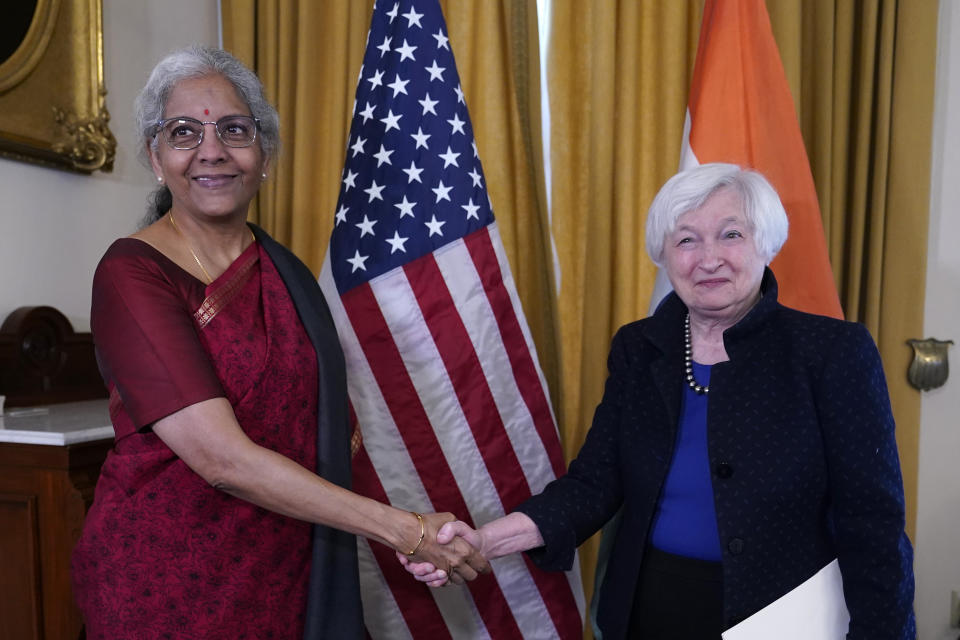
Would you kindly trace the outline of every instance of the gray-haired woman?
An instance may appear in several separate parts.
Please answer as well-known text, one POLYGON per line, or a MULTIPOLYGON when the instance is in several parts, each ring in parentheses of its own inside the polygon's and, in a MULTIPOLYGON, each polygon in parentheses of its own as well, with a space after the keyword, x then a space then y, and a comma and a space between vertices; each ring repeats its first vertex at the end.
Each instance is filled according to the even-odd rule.
MULTIPOLYGON (((782 596, 838 557, 850 620, 848 638, 914 640, 912 549, 904 531, 904 499, 892 418, 881 361, 869 333, 860 325, 792 310, 777 303, 777 283, 768 265, 787 238, 787 215, 774 190, 762 175, 730 164, 709 164, 675 175, 660 189, 647 216, 647 248, 652 260, 665 269, 674 289, 651 317, 622 327, 612 341, 605 392, 586 440, 568 473, 507 515, 474 531, 460 521, 443 526, 440 540, 462 536, 489 559, 525 549, 542 569, 569 569, 575 547, 598 530, 622 507, 623 513, 601 588, 597 620, 604 639, 719 638, 721 632, 782 596)), ((414 563, 407 568, 436 587, 450 574, 414 563)))
POLYGON ((112 244, 101 261, 94 277, 91 322, 100 369, 108 389, 116 442, 105 463, 73 562, 74 589, 91 638, 362 638, 355 533, 377 540, 404 554, 440 563, 468 578, 486 567, 482 558, 436 545, 435 533, 452 514, 418 515, 350 493, 350 455, 344 363, 330 315, 313 274, 288 251, 246 220, 248 206, 269 172, 279 140, 277 116, 255 75, 225 51, 196 47, 175 52, 159 62, 137 100, 140 147, 159 184, 145 228, 112 244))

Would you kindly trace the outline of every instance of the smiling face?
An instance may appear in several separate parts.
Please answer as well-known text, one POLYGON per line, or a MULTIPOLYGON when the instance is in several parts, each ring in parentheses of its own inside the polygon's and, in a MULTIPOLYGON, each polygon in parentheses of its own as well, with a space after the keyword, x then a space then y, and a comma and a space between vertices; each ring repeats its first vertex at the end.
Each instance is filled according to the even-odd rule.
MULTIPOLYGON (((202 143, 194 149, 186 150, 172 149, 164 140, 162 134, 158 135, 156 149, 149 149, 152 166, 156 175, 162 178, 171 191, 173 199, 173 212, 178 215, 190 215, 198 219, 246 218, 248 206, 261 184, 261 175, 267 168, 268 159, 264 155, 258 141, 247 147, 237 148, 227 146, 220 141, 212 124, 205 125, 202 143)), ((164 111, 164 118, 187 116, 203 122, 214 122, 227 115, 251 115, 248 107, 230 82, 219 74, 181 80, 171 92, 164 111)))
POLYGON ((741 319, 757 300, 765 263, 757 250, 752 228, 745 217, 739 195, 731 189, 721 189, 712 195, 701 207, 681 215, 673 232, 667 235, 664 245, 664 265, 671 284, 694 318, 714 320, 730 325, 741 319))

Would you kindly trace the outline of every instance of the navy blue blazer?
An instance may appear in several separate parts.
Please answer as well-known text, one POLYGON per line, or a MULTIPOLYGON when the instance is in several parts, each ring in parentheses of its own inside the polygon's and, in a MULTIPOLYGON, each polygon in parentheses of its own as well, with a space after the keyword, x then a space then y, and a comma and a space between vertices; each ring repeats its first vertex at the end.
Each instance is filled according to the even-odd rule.
MULTIPOLYGON (((767 268, 761 286, 763 297, 744 319, 723 334, 729 360, 712 366, 707 421, 708 450, 723 559, 725 625, 732 626, 796 587, 838 556, 851 618, 848 639, 914 639, 912 549, 904 531, 904 498, 892 415, 880 358, 871 336, 862 325, 800 312, 778 304, 776 280, 767 268)), ((533 518, 546 544, 528 553, 542 569, 569 570, 576 547, 601 528, 623 505, 623 513, 601 589, 597 620, 605 640, 625 638, 642 557, 676 441, 683 385, 684 303, 672 292, 653 316, 621 327, 612 341, 605 392, 583 446, 567 473, 516 509, 533 518)))

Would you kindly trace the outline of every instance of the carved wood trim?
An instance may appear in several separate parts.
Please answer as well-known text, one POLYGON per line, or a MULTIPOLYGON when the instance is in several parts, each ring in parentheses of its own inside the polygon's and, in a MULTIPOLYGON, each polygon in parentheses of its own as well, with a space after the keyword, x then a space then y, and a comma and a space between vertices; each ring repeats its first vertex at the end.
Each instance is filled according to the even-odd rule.
POLYGON ((28 406, 104 398, 107 394, 96 364, 92 335, 88 333, 77 333, 63 314, 49 306, 19 307, 9 315, 0 327, 0 394, 6 395, 6 406, 28 406))

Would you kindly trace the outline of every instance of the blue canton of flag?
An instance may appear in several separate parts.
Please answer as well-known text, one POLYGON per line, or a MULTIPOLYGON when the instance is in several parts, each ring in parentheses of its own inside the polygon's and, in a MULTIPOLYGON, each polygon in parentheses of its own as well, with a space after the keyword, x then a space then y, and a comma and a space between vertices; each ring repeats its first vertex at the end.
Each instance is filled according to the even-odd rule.
POLYGON ((379 275, 433 251, 494 221, 471 124, 442 15, 438 10, 418 13, 413 5, 403 14, 397 2, 388 11, 375 10, 358 84, 343 176, 330 246, 330 260, 334 279, 340 294, 379 275))

